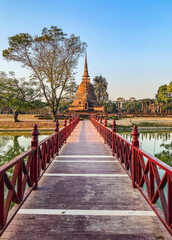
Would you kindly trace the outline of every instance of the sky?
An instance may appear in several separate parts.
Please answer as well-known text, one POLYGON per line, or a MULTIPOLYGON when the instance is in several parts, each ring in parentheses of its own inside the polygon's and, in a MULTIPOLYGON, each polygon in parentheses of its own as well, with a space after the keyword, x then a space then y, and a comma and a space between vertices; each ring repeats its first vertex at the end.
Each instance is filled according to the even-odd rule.
MULTIPOLYGON (((108 82, 108 90, 110 99, 115 101, 117 97, 123 97, 127 99, 134 96, 136 99, 147 98, 154 98, 159 86, 165 84, 169 84, 172 79, 172 0, 31 0, 27 1, 21 0, 0 0, 0 71, 14 71, 17 77, 28 77, 30 72, 26 69, 21 67, 21 63, 9 62, 2 58, 2 50, 8 48, 8 37, 12 36, 19 33, 28 33, 32 35, 39 35, 44 27, 56 26, 62 29, 65 33, 80 36, 81 40, 87 43, 87 54, 89 75, 92 81, 95 76, 102 75, 108 82)), ((84 56, 79 59, 76 77, 77 84, 81 83, 84 67, 84 56)))

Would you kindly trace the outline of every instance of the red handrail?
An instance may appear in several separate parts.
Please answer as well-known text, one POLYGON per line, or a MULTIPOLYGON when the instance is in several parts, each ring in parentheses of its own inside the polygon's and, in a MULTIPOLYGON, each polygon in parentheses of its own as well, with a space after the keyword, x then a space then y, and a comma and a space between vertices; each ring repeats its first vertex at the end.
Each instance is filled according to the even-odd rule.
POLYGON ((65 126, 59 131, 59 125, 57 120, 56 125, 55 133, 38 143, 38 136, 39 134, 36 123, 32 134, 33 138, 31 144, 31 148, 23 153, 16 157, 12 160, 0 167, 0 227, 1 231, 0 234, 1 236, 8 225, 30 193, 33 189, 36 190, 38 186, 38 182, 41 177, 55 156, 58 155, 59 150, 66 141, 66 140, 79 122, 80 118, 79 116, 75 116, 73 120, 69 122, 69 124, 65 126), (17 204, 15 209, 9 217, 9 212, 12 202, 17 204), (9 178, 9 170, 11 170, 10 176, 9 178), (28 184, 28 188, 26 189, 27 184, 28 184), (6 194, 4 193, 7 189, 6 194))
MULTIPOLYGON (((116 156, 120 163, 132 180, 133 187, 137 187, 143 195, 148 202, 152 208, 169 231, 172 234, 172 177, 172 167, 161 161, 155 157, 143 150, 139 146, 138 137, 139 133, 137 130, 137 126, 134 126, 134 129, 132 133, 133 137, 133 141, 131 143, 115 132, 115 120, 113 123, 113 130, 107 127, 102 124, 102 120, 99 121, 97 117, 91 115, 91 121, 104 140, 108 145, 112 151, 112 154, 116 156), (159 208, 156 203, 159 198, 162 208, 159 208), (160 174, 160 170, 163 175, 162 177, 160 174)), ((106 126, 106 120, 105 123, 106 126)))

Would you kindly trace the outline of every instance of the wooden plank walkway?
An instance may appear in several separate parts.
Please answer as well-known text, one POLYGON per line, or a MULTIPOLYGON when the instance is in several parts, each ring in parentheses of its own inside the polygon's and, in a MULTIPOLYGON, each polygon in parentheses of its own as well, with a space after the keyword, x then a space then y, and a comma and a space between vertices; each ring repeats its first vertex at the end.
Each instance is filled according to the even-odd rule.
POLYGON ((90 121, 84 121, 79 123, 70 137, 67 142, 60 151, 60 155, 55 159, 39 182, 39 190, 33 191, 0 239, 27 240, 33 240, 37 239, 46 240, 51 240, 55 239, 62 240, 100 240, 147 239, 171 239, 170 235, 138 190, 132 188, 130 179, 116 159, 112 157, 110 151, 98 134, 90 121))

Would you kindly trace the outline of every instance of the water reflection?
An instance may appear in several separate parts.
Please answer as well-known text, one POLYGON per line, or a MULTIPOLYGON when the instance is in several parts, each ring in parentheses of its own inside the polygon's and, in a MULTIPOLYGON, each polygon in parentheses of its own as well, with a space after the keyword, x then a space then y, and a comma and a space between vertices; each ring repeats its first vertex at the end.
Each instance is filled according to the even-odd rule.
MULTIPOLYGON (((157 140, 162 139, 166 141, 171 139, 171 135, 172 133, 170 132, 164 132, 166 133, 162 132, 141 132, 139 138, 142 140, 147 139, 151 140, 156 138, 157 140)), ((120 136, 121 134, 122 136, 130 141, 132 141, 132 136, 130 132, 119 132, 120 136)))
POLYGON ((0 147, 2 148, 6 146, 8 146, 6 149, 6 150, 1 151, 0 154, 0 165, 2 165, 7 162, 14 158, 14 157, 19 155, 20 154, 25 151, 24 147, 20 146, 19 142, 18 140, 19 136, 10 136, 10 139, 8 139, 8 136, 0 136, 0 147), (11 139, 12 141, 13 144, 11 144, 11 139), (10 145, 9 146, 9 141, 10 141, 10 145))
MULTIPOLYGON (((172 132, 164 132, 160 131, 158 132, 140 132, 139 141, 140 147, 149 153, 155 156, 161 160, 172 166, 172 140, 171 142, 172 136, 172 132)), ((130 132, 119 132, 121 133, 118 133, 131 142, 132 141, 132 137, 130 132)))
MULTIPOLYGON (((17 156, 31 147, 31 142, 32 138, 30 134, 28 133, 16 133, 18 134, 12 133, 4 133, 9 135, 0 135, 0 166, 1 166, 12 159, 17 156)), ((47 133, 49 134, 39 136, 39 141, 43 140, 43 139, 52 134, 53 133, 47 133)))

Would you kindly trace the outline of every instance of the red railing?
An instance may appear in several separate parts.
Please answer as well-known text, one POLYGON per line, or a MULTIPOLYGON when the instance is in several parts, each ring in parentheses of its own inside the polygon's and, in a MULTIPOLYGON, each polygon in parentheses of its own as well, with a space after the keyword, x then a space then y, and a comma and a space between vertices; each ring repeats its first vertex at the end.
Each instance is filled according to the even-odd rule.
POLYGON ((55 133, 38 143, 38 138, 39 132, 36 123, 32 133, 33 138, 31 142, 31 148, 23 153, 16 157, 12 160, 0 167, 0 230, 1 228, 0 236, 17 212, 32 190, 36 190, 38 186, 38 182, 41 177, 55 156, 58 155, 59 150, 62 146, 80 120, 79 116, 75 116, 73 119, 69 118, 69 122, 68 126, 66 120, 63 128, 59 132, 59 125, 57 120, 56 124, 55 133), (16 203, 15 207, 10 211, 9 211, 13 203, 16 203))
POLYGON ((132 186, 138 188, 145 198, 169 231, 172 235, 172 171, 172 167, 169 166, 150 154, 139 148, 139 144, 138 137, 139 133, 135 124, 132 134, 133 138, 132 143, 131 143, 116 133, 115 125, 116 127, 115 121, 113 121, 113 129, 108 128, 106 120, 104 125, 102 124, 102 120, 92 115, 91 121, 100 134, 104 139, 105 143, 107 143, 111 150, 113 155, 116 156, 119 161, 125 170, 132 180, 132 186))

